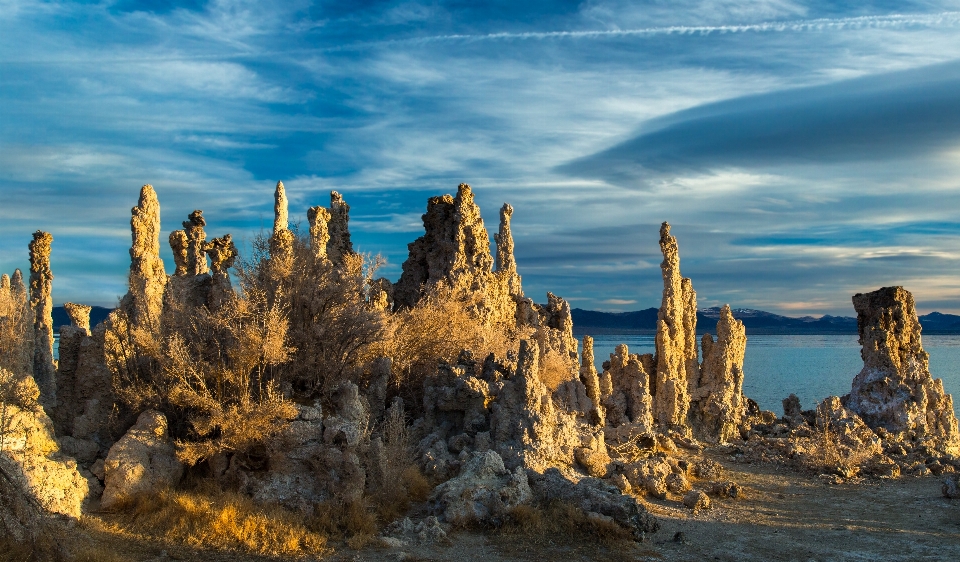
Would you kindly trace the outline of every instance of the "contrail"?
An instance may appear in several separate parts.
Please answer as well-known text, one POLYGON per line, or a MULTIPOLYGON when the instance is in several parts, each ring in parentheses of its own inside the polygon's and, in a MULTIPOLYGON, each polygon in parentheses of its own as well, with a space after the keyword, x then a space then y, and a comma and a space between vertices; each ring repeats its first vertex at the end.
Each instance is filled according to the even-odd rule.
POLYGON ((960 11, 951 11, 934 14, 895 14, 879 16, 865 16, 842 18, 825 18, 738 25, 700 26, 676 26, 629 29, 568 31, 525 32, 515 33, 507 32, 483 34, 452 34, 364 43, 342 46, 338 49, 361 48, 365 46, 393 44, 422 44, 438 42, 467 42, 563 38, 594 38, 628 36, 683 35, 705 35, 756 32, 797 32, 831 30, 905 27, 914 26, 937 27, 950 27, 960 24, 960 11))

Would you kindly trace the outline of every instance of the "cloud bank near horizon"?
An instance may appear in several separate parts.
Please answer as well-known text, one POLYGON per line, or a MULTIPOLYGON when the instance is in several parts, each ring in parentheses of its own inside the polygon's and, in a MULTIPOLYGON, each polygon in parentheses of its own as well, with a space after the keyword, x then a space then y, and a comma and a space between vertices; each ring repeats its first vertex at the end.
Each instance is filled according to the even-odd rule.
POLYGON ((343 2, 300 0, 280 5, 238 0, 0 2, 0 271, 27 267, 26 244, 37 228, 54 233, 54 300, 110 305, 125 291, 129 214, 141 184, 152 183, 161 198, 164 232, 175 229, 192 209, 204 209, 209 233, 248 241, 272 222, 272 188, 277 179, 287 184, 293 217, 305 222, 306 207, 326 203, 330 189, 342 192, 352 207, 351 227, 360 250, 386 255, 385 275, 396 280, 409 243, 419 235, 427 197, 453 191, 462 180, 473 185, 489 228, 495 229, 501 202, 513 203, 517 259, 527 293, 541 299, 549 289, 582 308, 628 310, 656 306, 660 299, 658 228, 667 219, 679 241, 684 275, 692 277, 702 307, 726 303, 790 314, 851 314, 850 294, 898 283, 914 292, 921 311, 960 312, 960 173, 960 43, 955 40, 960 14, 951 2, 844 4, 782 0, 723 0, 482 3, 395 1, 343 2))

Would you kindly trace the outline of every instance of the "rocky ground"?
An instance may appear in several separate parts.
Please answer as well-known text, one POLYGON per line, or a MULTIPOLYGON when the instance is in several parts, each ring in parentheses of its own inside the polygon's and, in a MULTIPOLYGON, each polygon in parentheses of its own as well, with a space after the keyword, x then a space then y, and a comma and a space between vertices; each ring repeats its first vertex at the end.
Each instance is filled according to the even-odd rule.
MULTIPOLYGON (((723 561, 820 560, 945 560, 960 557, 960 501, 941 497, 941 478, 909 476, 894 480, 866 479, 833 485, 821 477, 770 464, 744 464, 715 449, 702 454, 724 465, 725 477, 740 483, 744 491, 738 499, 713 499, 712 507, 694 514, 674 497, 665 500, 645 499, 646 508, 660 520, 662 528, 642 543, 618 542, 605 544, 547 536, 452 530, 449 543, 417 547, 386 547, 376 541, 358 551, 335 543, 327 560, 569 560, 719 560, 723 561)), ((91 560, 108 553, 120 560, 142 561, 179 560, 212 562, 221 560, 266 561, 274 558, 197 550, 183 546, 143 543, 100 531, 111 516, 90 515, 63 540, 69 551, 85 551, 91 560)))

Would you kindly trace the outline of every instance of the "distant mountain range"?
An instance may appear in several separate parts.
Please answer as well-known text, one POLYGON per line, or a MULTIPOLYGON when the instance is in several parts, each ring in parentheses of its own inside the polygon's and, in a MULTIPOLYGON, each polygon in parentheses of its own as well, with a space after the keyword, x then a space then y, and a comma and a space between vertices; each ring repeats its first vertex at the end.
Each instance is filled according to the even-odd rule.
MULTIPOLYGON (((739 308, 733 310, 734 317, 742 320, 749 334, 858 334, 856 318, 825 315, 819 318, 809 316, 801 317, 789 317, 758 310, 739 308)), ((574 307, 572 314, 575 335, 620 333, 629 334, 655 334, 658 311, 657 307, 637 311, 616 313, 585 310, 574 307)), ((924 334, 960 334, 960 316, 933 312, 919 317, 924 334)), ((708 332, 714 333, 720 310, 719 306, 697 310, 697 334, 708 332)), ((53 329, 58 332, 60 326, 71 324, 69 316, 63 307, 53 307, 53 329)), ((91 326, 95 326, 104 320, 113 309, 95 306, 91 312, 91 326)))
MULTIPOLYGON (((819 318, 809 316, 801 317, 789 317, 752 309, 737 308, 732 310, 734 317, 743 322, 748 334, 854 334, 858 333, 856 318, 825 315, 819 318)), ((638 311, 616 313, 593 311, 575 308, 571 312, 576 335, 618 333, 655 334, 658 312, 657 307, 638 311)), ((918 317, 925 334, 960 334, 960 316, 935 312, 918 317)), ((719 306, 697 310, 697 334, 708 332, 714 333, 720 310, 719 306)))

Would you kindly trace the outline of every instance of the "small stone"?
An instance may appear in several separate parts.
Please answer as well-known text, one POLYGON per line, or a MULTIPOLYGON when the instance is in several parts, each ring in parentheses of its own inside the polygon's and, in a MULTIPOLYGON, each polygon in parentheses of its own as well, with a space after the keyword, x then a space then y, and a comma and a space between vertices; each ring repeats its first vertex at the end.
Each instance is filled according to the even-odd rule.
POLYGON ((709 509, 710 505, 710 500, 707 494, 699 490, 690 490, 683 498, 683 504, 689 508, 695 513, 702 509, 709 509))

